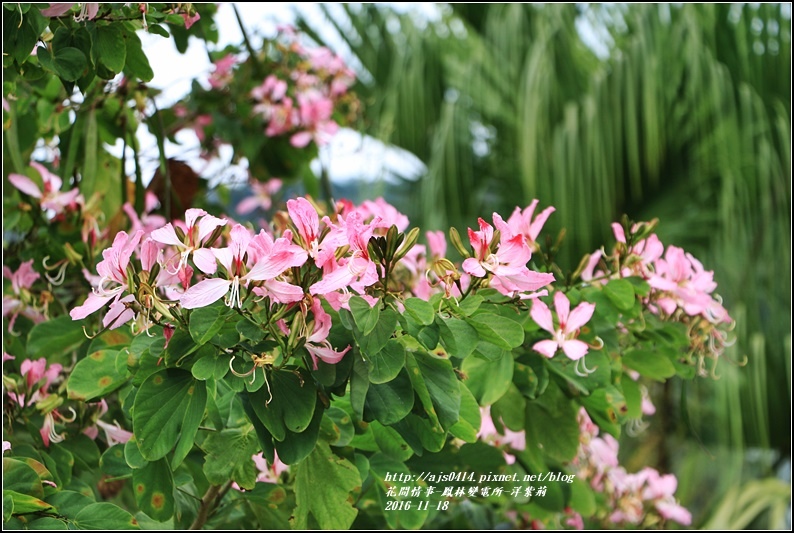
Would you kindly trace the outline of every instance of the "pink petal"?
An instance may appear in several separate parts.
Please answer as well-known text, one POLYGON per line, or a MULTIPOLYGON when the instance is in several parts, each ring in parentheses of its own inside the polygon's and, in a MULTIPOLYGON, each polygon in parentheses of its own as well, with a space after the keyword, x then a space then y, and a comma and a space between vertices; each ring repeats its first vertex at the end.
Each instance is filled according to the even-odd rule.
POLYGON ((534 344, 533 347, 534 350, 551 359, 555 354, 558 348, 558 344, 554 341, 550 340, 543 340, 534 344))
POLYGON ((41 198, 42 194, 40 187, 27 176, 12 173, 8 175, 9 182, 22 192, 32 197, 41 198))
POLYGON ((216 257, 210 249, 202 248, 193 251, 193 260, 197 268, 206 274, 214 274, 217 269, 217 264, 216 257))
POLYGON ((110 329, 115 329, 125 324, 134 318, 134 311, 126 307, 124 304, 135 300, 134 295, 130 294, 119 300, 112 303, 107 313, 103 319, 103 326, 107 327, 110 329))
POLYGON ((41 10, 41 14, 48 17, 58 17, 68 13, 71 9, 77 3, 50 3, 49 7, 45 9, 41 10))
POLYGON ((616 222, 611 224, 611 225, 616 241, 622 243, 627 243, 625 236, 624 230, 621 224, 616 222))
POLYGON ((178 238, 176 233, 172 224, 168 223, 165 227, 152 231, 150 235, 152 239, 161 243, 180 247, 184 247, 182 241, 178 238))
POLYGON ((577 360, 582 358, 588 351, 588 345, 582 341, 576 340, 567 340, 562 343, 562 348, 567 357, 572 360, 577 360))
POLYGON ((595 304, 592 303, 582 302, 570 313, 565 330, 566 333, 572 333, 588 322, 591 318, 595 309, 595 304))
POLYGON ((263 287, 254 289, 254 292, 262 296, 269 296, 275 301, 283 304, 297 302, 303 299, 304 295, 302 288, 286 282, 271 279, 265 281, 263 287))
POLYGON ((486 276, 487 272, 476 258, 468 258, 463 262, 462 267, 465 272, 474 276, 482 278, 486 276))
MULTIPOLYGON (((551 312, 547 305, 542 300, 533 300, 532 307, 530 313, 531 318, 543 329, 548 332, 553 334, 555 333, 555 329, 553 325, 553 321, 551 312)), ((555 344, 555 352, 556 350, 556 342, 555 344)))
POLYGON ((180 300, 182 307, 187 309, 191 309, 209 305, 221 298, 228 292, 232 283, 231 281, 218 278, 213 278, 202 281, 193 286, 184 293, 180 300))
POLYGON ((82 305, 75 308, 70 311, 70 315, 73 320, 78 320, 84 318, 98 310, 108 303, 115 295, 105 296, 100 296, 92 292, 88 296, 86 300, 82 305))
POLYGON ((560 325, 564 328, 568 321, 569 310, 570 308, 570 303, 566 295, 560 291, 555 292, 554 300, 555 310, 557 314, 560 325))
POLYGON ((312 134, 308 131, 304 131, 295 134, 291 137, 290 142, 293 147, 298 148, 302 148, 306 146, 311 142, 312 138, 312 134))

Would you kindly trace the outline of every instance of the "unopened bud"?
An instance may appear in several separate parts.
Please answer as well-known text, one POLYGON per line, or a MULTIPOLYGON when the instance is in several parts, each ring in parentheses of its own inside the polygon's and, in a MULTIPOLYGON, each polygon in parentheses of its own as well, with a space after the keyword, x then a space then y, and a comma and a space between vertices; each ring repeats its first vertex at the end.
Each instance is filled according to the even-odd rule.
POLYGON ((60 396, 56 394, 50 394, 36 402, 36 407, 42 414, 46 414, 51 412, 59 407, 63 403, 64 399, 60 396))
POLYGON ((443 278, 447 276, 451 273, 454 276, 458 276, 454 279, 459 279, 459 274, 454 264, 449 260, 445 258, 440 258, 432 263, 431 269, 439 278, 443 278))
POLYGON ((301 313, 296 313, 293 319, 292 323, 290 327, 290 333, 288 338, 288 342, 287 346, 295 348, 298 338, 304 336, 305 320, 305 316, 301 313))
POLYGON ((404 235, 404 240, 394 256, 394 261, 398 261, 404 257, 413 248, 417 241, 420 232, 419 228, 414 228, 404 235))
POLYGON ((181 227, 174 225, 172 225, 175 232, 179 240, 184 243, 186 241, 186 237, 184 232, 181 228, 181 227))
POLYGON ((69 261, 70 264, 74 265, 78 264, 82 261, 83 257, 74 249, 70 243, 66 243, 64 246, 64 249, 66 257, 69 261))
POLYGON ((211 246, 222 234, 225 228, 225 224, 220 226, 216 227, 205 242, 205 246, 211 246))
POLYGON ((464 246, 457 230, 455 227, 451 227, 449 231, 450 242, 453 246, 463 258, 469 258, 472 256, 469 252, 464 246))

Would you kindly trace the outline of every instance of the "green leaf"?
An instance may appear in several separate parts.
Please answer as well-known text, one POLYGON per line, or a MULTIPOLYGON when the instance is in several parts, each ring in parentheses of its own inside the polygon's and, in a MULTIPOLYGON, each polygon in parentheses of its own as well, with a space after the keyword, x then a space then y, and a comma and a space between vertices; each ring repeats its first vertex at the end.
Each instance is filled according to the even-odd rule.
POLYGON ((170 465, 172 470, 176 471, 177 468, 192 449, 199 426, 204 417, 208 399, 207 387, 204 382, 197 382, 194 394, 188 396, 180 434, 170 465))
POLYGON ((149 33, 159 35, 166 38, 170 38, 170 35, 166 29, 162 26, 157 24, 150 24, 148 28, 149 33))
POLYGON ((97 61, 105 66, 114 73, 120 73, 125 66, 127 50, 123 31, 118 24, 112 24, 107 26, 98 26, 96 33, 96 40, 94 40, 92 51, 95 54, 97 61))
POLYGON ((180 436, 180 431, 184 432, 182 438, 192 439, 198 426, 190 427, 186 424, 186 413, 200 406, 203 412, 207 395, 205 382, 195 380, 190 373, 176 369, 167 369, 150 375, 142 385, 135 398, 133 410, 133 427, 142 456, 149 461, 154 461, 163 457, 173 448, 180 436))
POLYGON ((466 377, 465 384, 482 406, 491 405, 504 395, 510 386, 513 377, 514 365, 512 354, 507 351, 503 351, 502 356, 494 361, 489 361, 476 357, 470 357, 464 360, 461 366, 461 370, 466 377))
POLYGON ((237 322, 236 327, 237 330, 240 334, 243 340, 254 343, 261 341, 265 337, 266 331, 259 325, 254 323, 247 319, 243 319, 237 322))
POLYGON ((251 405, 257 416, 276 440, 283 441, 287 431, 297 433, 304 432, 312 420, 316 404, 317 392, 312 382, 307 376, 297 375, 290 371, 283 370, 270 373, 270 392, 264 387, 249 395, 251 405))
POLYGON ((403 302, 404 304, 406 313, 416 321, 423 325, 428 326, 434 322, 435 316, 435 311, 430 303, 419 298, 408 298, 403 302))
POLYGON ((350 415, 342 409, 335 407, 330 407, 325 413, 321 425, 321 431, 324 439, 328 441, 330 445, 337 447, 347 446, 354 437, 354 428, 350 415))
POLYGON ((105 451, 100 458, 99 465, 103 473, 111 477, 122 477, 131 475, 132 471, 131 467, 126 462, 124 450, 126 444, 116 444, 105 451))
POLYGON ((58 362, 68 362, 60 356, 71 352, 87 339, 82 328, 85 324, 84 320, 74 321, 67 314, 54 319, 39 323, 32 328, 28 336, 27 347, 28 356, 32 358, 45 357, 49 363, 58 362))
POLYGON ((633 287, 631 283, 623 279, 611 280, 604 288, 604 292, 613 304, 622 311, 629 311, 634 305, 635 299, 635 295, 633 287))
POLYGON ((675 368, 665 350, 656 350, 630 349, 625 352, 621 360, 625 366, 640 373, 641 375, 663 383, 666 379, 675 375, 675 368))
POLYGON ((290 530, 289 520, 294 502, 293 498, 288 498, 286 489, 281 486, 269 483, 257 483, 254 489, 245 493, 245 500, 256 517, 258 522, 258 530, 290 530))
POLYGON ((204 345, 199 352, 199 357, 191 367, 191 372, 194 378, 204 381, 211 379, 221 379, 229 372, 229 360, 228 355, 215 354, 216 350, 212 345, 204 345), (208 355, 201 356, 201 351, 205 348, 209 348, 214 354, 208 355))
POLYGON ((515 363, 514 374, 513 380, 516 386, 523 395, 530 399, 534 399, 545 391, 549 379, 548 370, 544 363, 537 358, 534 365, 526 365, 519 363, 515 363))
POLYGON ((480 340, 487 342, 506 350, 510 350, 521 345, 524 339, 524 331, 521 325, 514 321, 491 313, 482 313, 469 318, 467 322, 476 329, 480 340))
POLYGON ((178 328, 174 333, 164 351, 165 360, 169 366, 174 365, 181 366, 185 358, 199 349, 200 345, 195 342, 188 332, 178 328))
POLYGON ((278 453, 280 459, 286 464, 294 464, 299 462, 306 458, 314 449, 317 441, 324 413, 320 398, 317 397, 313 417, 308 427, 300 433, 295 433, 288 430, 283 441, 274 441, 275 448, 278 453))
POLYGON ((377 324, 380 316, 380 306, 377 302, 375 306, 371 306, 368 302, 359 296, 352 296, 349 301, 349 307, 357 327, 365 336, 370 334, 377 324))
POLYGON ((84 53, 77 48, 71 47, 61 47, 51 52, 46 49, 39 49, 40 56, 39 56, 41 64, 63 79, 71 82, 75 82, 83 75, 84 71, 88 66, 88 61, 84 53))
POLYGON ((216 305, 212 306, 195 309, 191 312, 189 324, 189 332, 194 341, 199 345, 203 345, 211 339, 220 331, 227 319, 229 308, 224 305, 216 305))
POLYGON ((259 451, 257 438, 250 424, 240 428, 224 429, 223 431, 210 433, 204 443, 203 447, 206 453, 205 462, 203 470, 209 482, 216 485, 220 485, 231 479, 238 483, 240 487, 249 490, 254 488, 258 472, 251 457, 259 451))
POLYGON ((398 341, 394 339, 389 340, 383 349, 369 358, 369 378, 372 383, 378 384, 390 381, 396 377, 405 364, 405 356, 406 352, 404 346, 398 341))
POLYGON ((393 427, 386 426, 376 421, 371 423, 369 427, 372 432, 375 441, 378 447, 384 454, 401 462, 405 461, 414 454, 411 448, 393 427))
POLYGON ((116 364, 116 359, 119 353, 117 350, 100 350, 92 353, 76 364, 67 382, 67 392, 70 399, 81 401, 90 401, 103 397, 122 386, 127 380, 126 375, 117 373, 116 364))
POLYGON ((436 323, 439 327, 441 343, 449 355, 455 357, 463 359, 472 353, 475 349, 480 340, 476 329, 463 320, 454 318, 437 319, 436 323))
POLYGON ((359 420, 363 420, 363 415, 365 407, 366 398, 370 385, 368 371, 366 362, 360 357, 354 357, 353 368, 351 373, 350 384, 350 401, 354 419, 359 420))
POLYGON ((415 497, 407 496, 400 496, 399 491, 395 497, 387 496, 388 489, 393 486, 397 491, 401 488, 407 486, 411 488, 418 487, 425 488, 417 483, 409 482, 395 486, 392 476, 396 474, 403 475, 405 480, 414 477, 403 462, 376 452, 369 460, 369 472, 374 479, 377 489, 378 501, 381 509, 386 509, 387 501, 409 501, 413 500, 410 509, 404 509, 394 512, 385 512, 384 517, 390 529, 417 530, 423 525, 429 514, 431 507, 420 509, 415 497))
POLYGON ((127 43, 126 48, 126 57, 124 69, 127 74, 131 77, 136 77, 145 82, 149 82, 153 78, 154 74, 149 63, 149 61, 142 48, 141 41, 135 32, 124 30, 123 35, 127 43))
POLYGON ((500 420, 508 428, 514 431, 524 431, 526 400, 515 385, 511 385, 507 392, 496 402, 491 407, 491 417, 495 420, 500 420))
POLYGON ((639 385, 627 375, 623 374, 620 383, 626 403, 627 409, 627 417, 631 419, 638 419, 642 417, 642 412, 641 408, 642 404, 642 395, 639 385))
POLYGON ((133 469, 144 467, 147 463, 147 461, 141 453, 134 435, 133 437, 124 444, 124 454, 126 463, 133 469))
POLYGON ((432 452, 437 452, 442 449, 446 440, 446 433, 438 426, 432 424, 430 420, 421 417, 415 414, 411 413, 393 426, 411 447, 417 455, 421 455, 426 450, 432 452))
POLYGON ((556 384, 550 383, 543 395, 536 400, 527 402, 526 409, 526 435, 527 447, 538 449, 547 457, 558 463, 564 463, 570 461, 576 454, 579 444, 579 427, 576 408, 556 384))
POLYGON ((29 522, 26 527, 30 530, 68 530, 67 522, 61 519, 57 519, 52 517, 43 517, 29 522))
POLYGON ((40 478, 37 472, 29 465, 24 461, 7 457, 3 457, 3 489, 10 490, 31 495, 37 498, 43 498, 44 494, 40 478))
POLYGON ((51 511, 55 511, 52 505, 36 497, 26 494, 20 493, 14 490, 4 488, 3 493, 4 504, 7 498, 11 499, 13 514, 20 515, 30 513, 51 511))
POLYGON ((76 529, 85 530, 118 530, 139 529, 138 523, 130 513, 113 504, 104 502, 90 504, 83 509, 74 517, 72 524, 76 529))
POLYGON ((451 427, 449 431, 452 435, 465 441, 471 443, 476 442, 481 425, 481 415, 478 403, 474 396, 462 382, 459 386, 461 395, 459 418, 458 422, 451 427))
POLYGON ((166 459, 161 459, 147 464, 142 468, 133 470, 132 478, 133 490, 138 508, 156 521, 162 522, 172 517, 174 513, 174 482, 172 472, 166 459))
POLYGON ((390 425, 404 418, 412 410, 414 403, 414 394, 412 384, 407 370, 403 369, 394 380, 381 384, 370 384, 366 396, 364 412, 365 419, 371 420, 375 419, 386 425, 390 425))
MULTIPOLYGON (((416 391, 416 378, 421 377, 432 401, 432 407, 438 418, 439 423, 446 430, 458 422, 461 398, 460 384, 456 376, 451 363, 448 359, 437 357, 422 351, 409 353, 408 359, 411 363, 410 368, 412 380, 416 391)), ((426 411, 429 406, 425 405, 426 411)))
POLYGON ((95 503, 92 491, 92 498, 86 495, 81 493, 69 490, 62 490, 47 497, 45 501, 57 508, 59 514, 68 517, 73 517, 88 505, 95 503))
POLYGON ((355 500, 353 492, 359 488, 362 482, 357 468, 347 460, 334 455, 326 443, 320 442, 306 459, 295 467, 295 485, 296 507, 292 524, 294 529, 309 529, 309 514, 320 528, 327 529, 345 530, 350 528, 358 513, 354 506, 355 500))
POLYGON ((597 511, 597 505, 595 495, 593 490, 588 483, 576 477, 570 485, 571 491, 569 503, 571 509, 579 513, 583 516, 593 516, 597 511))
POLYGON ((623 395, 613 384, 606 387, 597 389, 588 396, 579 398, 579 402, 586 408, 587 412, 593 421, 604 431, 619 439, 621 426, 625 422, 627 413, 627 406, 623 395))
POLYGON ((397 323, 397 313, 391 309, 386 309, 380 313, 380 317, 374 327, 369 334, 364 334, 360 331, 354 328, 354 336, 362 354, 366 356, 371 356, 378 353, 388 342, 395 330, 397 323))

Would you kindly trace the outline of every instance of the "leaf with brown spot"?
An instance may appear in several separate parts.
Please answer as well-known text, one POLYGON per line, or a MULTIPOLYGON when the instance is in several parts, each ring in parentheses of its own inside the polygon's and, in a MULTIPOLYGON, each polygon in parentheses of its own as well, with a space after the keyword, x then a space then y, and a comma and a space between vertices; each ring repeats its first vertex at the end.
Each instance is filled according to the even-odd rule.
POLYGON ((120 387, 127 381, 127 374, 118 372, 116 365, 116 358, 120 355, 118 350, 105 349, 96 351, 80 361, 75 366, 67 382, 67 391, 70 399, 88 401, 106 396, 120 387))

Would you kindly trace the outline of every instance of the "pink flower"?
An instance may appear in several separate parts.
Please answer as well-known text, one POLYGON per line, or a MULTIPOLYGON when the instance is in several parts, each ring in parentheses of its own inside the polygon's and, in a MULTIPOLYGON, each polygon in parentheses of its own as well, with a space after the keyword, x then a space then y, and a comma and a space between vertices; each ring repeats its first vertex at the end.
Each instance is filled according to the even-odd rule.
POLYGON ((46 210, 52 210, 56 215, 68 210, 75 210, 77 205, 83 201, 77 188, 61 193, 62 182, 61 178, 51 172, 45 167, 37 162, 33 161, 29 164, 40 173, 43 185, 41 188, 27 176, 13 173, 9 175, 9 182, 22 192, 32 197, 39 199, 41 207, 46 210))
POLYGON ((150 191, 146 191, 144 210, 140 218, 128 201, 121 207, 129 217, 131 224, 130 233, 134 233, 139 230, 143 230, 145 235, 149 235, 152 232, 163 227, 166 223, 166 219, 160 215, 150 214, 157 208, 158 202, 157 196, 150 191))
POLYGON ((201 281, 186 291, 180 301, 183 308, 190 309, 209 305, 229 293, 226 303, 229 307, 241 307, 242 301, 239 289, 248 285, 249 281, 273 280, 288 268, 300 266, 308 259, 306 253, 283 237, 275 240, 268 256, 259 258, 249 271, 244 260, 252 239, 250 233, 241 225, 237 224, 232 228, 229 247, 220 249, 213 248, 212 252, 225 269, 229 279, 212 278, 201 281))
POLYGON ((41 10, 41 14, 48 17, 59 17, 69 12, 75 4, 80 6, 80 13, 74 16, 76 22, 80 22, 84 20, 91 20, 95 18, 98 12, 99 7, 99 3, 51 3, 49 8, 41 10))
POLYGON ((507 221, 507 225, 511 228, 513 234, 523 235, 527 244, 532 248, 536 248, 536 241, 538 236, 549 216, 555 211, 555 207, 548 207, 532 219, 534 212, 540 200, 534 199, 529 206, 522 211, 517 207, 507 221))
MULTIPOLYGON (((233 54, 227 54, 226 56, 214 62, 215 68, 214 72, 209 77, 208 81, 213 88, 218 89, 227 85, 232 79, 232 69, 238 60, 233 54)), ((186 20, 186 27, 189 28, 187 25, 187 17, 186 20)))
POLYGON ((339 128, 338 124, 331 119, 334 104, 332 100, 316 90, 310 90, 297 95, 300 125, 305 131, 297 133, 291 137, 290 142, 296 148, 306 147, 313 139, 318 146, 326 145, 339 128))
POLYGON ((203 245, 210 244, 204 241, 219 227, 226 225, 226 221, 207 214, 205 210, 192 208, 185 211, 185 219, 186 229, 183 233, 183 238, 179 236, 171 223, 160 229, 151 232, 151 238, 158 242, 174 246, 180 251, 180 260, 176 270, 182 270, 187 264, 188 257, 192 255, 195 264, 203 273, 210 274, 215 273, 216 267, 215 256, 203 245))
POLYGON ((4 455, 6 451, 10 451, 11 449, 11 443, 7 441, 3 440, 2 448, 2 452, 4 455))
POLYGON ((595 311, 595 304, 584 302, 580 303, 574 310, 569 313, 570 303, 566 295, 559 291, 555 293, 554 303, 559 325, 556 329, 553 324, 551 311, 545 303, 540 300, 533 301, 530 316, 540 327, 553 335, 554 340, 543 340, 534 344, 533 349, 549 358, 553 357, 558 349, 562 349, 568 358, 575 360, 582 358, 588 352, 588 345, 576 339, 580 328, 589 321, 595 311))
POLYGON ((333 260, 336 249, 347 243, 345 234, 341 227, 334 226, 328 218, 324 216, 323 221, 330 231, 323 233, 320 228, 319 216, 313 205, 304 198, 298 198, 287 202, 288 213, 297 231, 301 246, 305 249, 318 267, 324 268, 326 264, 333 260))
MULTIPOLYGON (((506 447, 518 451, 523 451, 526 447, 526 436, 524 431, 515 432, 504 426, 504 434, 499 433, 495 426, 490 410, 490 406, 480 407, 481 421, 481 427, 477 434, 477 438, 498 448, 506 447)), ((505 459, 508 465, 515 463, 515 457, 507 452, 504 452, 505 459)))
POLYGON ((196 23, 201 18, 199 13, 195 12, 192 16, 186 13, 180 13, 184 21, 185 29, 190 29, 192 25, 196 23))
POLYGON ((340 352, 337 352, 330 344, 327 338, 331 328, 331 316, 323 309, 319 298, 313 298, 312 311, 314 315, 314 326, 312 332, 307 338, 305 346, 311 356, 314 363, 314 368, 316 371, 318 367, 317 360, 318 358, 329 364, 337 364, 351 348, 350 344, 340 352))
MULTIPOLYGON (((111 247, 103 251, 103 261, 97 264, 97 272, 101 277, 98 285, 82 305, 75 308, 69 313, 74 320, 82 319, 103 307, 112 300, 116 303, 120 303, 121 295, 130 287, 127 270, 130 260, 144 233, 142 230, 138 230, 131 238, 124 230, 117 234, 111 247)), ((104 325, 115 329, 133 317, 127 312, 125 321, 108 322, 106 317, 104 325)), ((122 310, 116 307, 113 314, 115 319, 122 315, 122 310)))
POLYGON ((252 190, 253 194, 239 203, 237 207, 237 213, 241 215, 245 215, 253 211, 258 208, 265 210, 269 209, 272 205, 272 196, 276 194, 282 187, 282 181, 278 179, 272 179, 263 183, 256 180, 251 181, 250 186, 252 190))
MULTIPOLYGON (((310 287, 310 293, 314 295, 324 295, 334 291, 348 287, 355 283, 359 283, 363 288, 377 282, 377 274, 374 263, 370 259, 367 246, 378 221, 366 226, 362 221, 362 214, 353 211, 344 221, 349 246, 352 254, 344 263, 339 262, 333 270, 325 272, 323 279, 310 287)), ((327 269, 334 262, 332 261, 326 264, 327 269)))
POLYGON ((464 260, 462 267, 465 272, 479 278, 486 278, 490 272, 493 276, 491 285, 504 295, 513 296, 520 292, 534 292, 554 281, 553 274, 530 271, 526 265, 531 257, 531 251, 526 243, 523 235, 512 235, 512 231, 498 214, 494 212, 493 219, 501 234, 500 241, 495 253, 491 252, 495 228, 482 219, 478 219, 480 230, 476 232, 469 227, 468 234, 475 256, 464 260))
POLYGON ((274 450, 274 460, 272 464, 268 464, 262 453, 252 456, 252 458, 259 472, 257 478, 257 482, 274 483, 278 483, 281 473, 289 470, 289 466, 285 464, 278 458, 278 454, 274 450))

